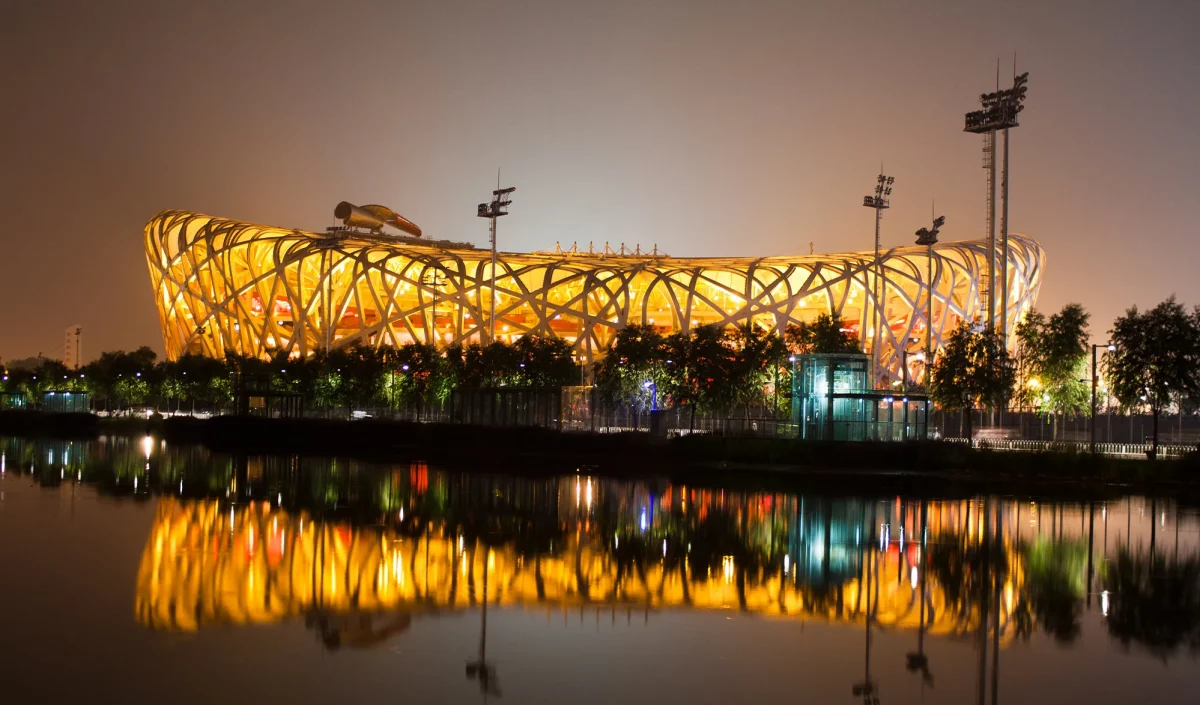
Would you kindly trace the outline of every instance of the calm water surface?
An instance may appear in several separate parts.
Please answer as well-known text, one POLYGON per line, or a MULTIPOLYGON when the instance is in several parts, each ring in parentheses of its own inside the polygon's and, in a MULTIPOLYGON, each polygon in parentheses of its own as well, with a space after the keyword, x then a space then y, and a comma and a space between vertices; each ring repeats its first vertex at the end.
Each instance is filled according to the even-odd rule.
POLYGON ((554 479, 448 472, 422 464, 378 465, 340 459, 222 456, 197 447, 170 447, 155 438, 109 438, 87 443, 0 438, 0 701, 7 703, 327 703, 331 702, 510 703, 1129 703, 1196 702, 1200 688, 1200 525, 1196 509, 1139 497, 1083 503, 1024 497, 901 497, 872 495, 866 479, 860 497, 744 492, 650 481, 621 482, 572 471, 554 479))

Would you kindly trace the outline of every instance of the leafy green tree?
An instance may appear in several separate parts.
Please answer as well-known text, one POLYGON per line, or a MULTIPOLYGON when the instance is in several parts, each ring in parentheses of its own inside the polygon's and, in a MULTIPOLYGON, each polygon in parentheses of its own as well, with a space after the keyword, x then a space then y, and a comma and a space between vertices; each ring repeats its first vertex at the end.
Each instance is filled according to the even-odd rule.
POLYGON ((276 352, 268 363, 243 359, 238 361, 241 384, 248 389, 269 389, 276 392, 299 394, 319 408, 332 408, 338 405, 338 400, 329 393, 330 386, 325 378, 325 354, 318 350, 313 356, 289 358, 286 353, 276 352))
MULTIPOLYGON (((271 363, 256 357, 241 355, 234 353, 227 353, 225 361, 226 366, 235 381, 235 386, 240 385, 248 387, 269 387, 272 374, 271 363)), ((286 365, 286 358, 281 362, 286 365)))
POLYGON ((662 339, 662 348, 664 357, 663 377, 658 390, 669 400, 671 405, 683 408, 690 412, 689 428, 694 430, 696 413, 701 401, 699 380, 696 376, 694 334, 680 331, 662 339))
POLYGON ((117 380, 113 386, 114 395, 118 402, 119 408, 123 408, 144 405, 150 401, 152 392, 151 382, 138 374, 133 377, 123 377, 117 380))
POLYGON ((1116 350, 1106 354, 1106 369, 1111 391, 1121 406, 1127 409, 1149 408, 1153 418, 1153 434, 1151 458, 1157 455, 1159 416, 1170 404, 1200 399, 1200 309, 1189 312, 1172 297, 1148 311, 1140 313, 1135 305, 1114 322, 1109 338, 1116 350))
POLYGON ((738 401, 737 390, 729 381, 733 376, 737 353, 730 335, 718 325, 699 326, 688 332, 679 331, 663 340, 663 377, 659 385, 660 396, 665 394, 672 405, 690 409, 689 429, 694 429, 696 412, 725 413, 738 401))
POLYGON ((348 348, 337 348, 319 353, 316 357, 322 366, 322 374, 317 383, 317 399, 323 405, 346 409, 373 404, 381 398, 384 367, 382 356, 378 350, 364 345, 355 345, 348 348))
POLYGON ((821 313, 814 321, 788 325, 785 334, 785 340, 791 353, 796 354, 821 353, 852 353, 861 352, 860 341, 854 333, 849 331, 840 315, 836 313, 829 314, 821 313))
POLYGON ((157 377, 160 370, 154 365, 158 355, 149 347, 143 346, 132 352, 112 351, 102 353, 98 358, 81 369, 87 381, 90 394, 104 400, 109 410, 115 405, 118 410, 127 406, 144 404, 150 399, 152 388, 159 388, 157 377))
POLYGON ((512 346, 502 342, 494 342, 485 346, 478 344, 472 344, 458 351, 451 351, 446 355, 451 361, 451 368, 455 373, 458 387, 465 389, 492 388, 517 384, 517 374, 519 370, 520 356, 512 346))
POLYGON ((1082 412, 1088 405, 1090 397, 1090 386, 1087 380, 1087 359, 1089 342, 1088 327, 1089 316, 1080 304, 1070 303, 1048 318, 1033 310, 1016 329, 1019 353, 1017 366, 1020 383, 1016 392, 1022 401, 1050 413, 1054 421, 1054 436, 1056 439, 1061 420, 1067 414, 1082 412))
POLYGON ((571 345, 562 339, 527 335, 517 340, 512 346, 518 357, 517 369, 518 385, 534 387, 559 387, 579 384, 579 368, 574 359, 571 345))
POLYGON ((69 370, 61 361, 47 358, 39 358, 36 365, 30 368, 4 369, 3 375, 4 379, 0 384, 0 388, 7 393, 21 395, 30 405, 39 406, 45 393, 51 391, 83 391, 87 388, 85 380, 81 377, 81 373, 69 370))
POLYGON ((616 332, 607 356, 601 360, 596 369, 596 383, 602 397, 610 404, 630 405, 638 409, 649 409, 651 404, 651 393, 644 386, 647 381, 656 384, 665 397, 669 385, 667 379, 669 373, 666 362, 669 357, 663 336, 652 326, 630 325, 616 332))
POLYGON ((1014 396, 1015 400, 1024 406, 1039 408, 1046 401, 1043 397, 1042 384, 1040 373, 1040 358, 1043 347, 1042 338, 1046 324, 1046 316, 1036 309, 1030 309, 1024 318, 1018 322, 1015 329, 1016 349, 1015 365, 1017 386, 1014 396))
POLYGON ((1002 407, 1011 396, 1015 378, 1015 368, 999 334, 975 329, 965 322, 952 332, 943 351, 931 368, 931 397, 940 408, 962 412, 966 425, 966 437, 971 438, 970 410, 978 406, 990 410, 1002 407))
POLYGON ((727 413, 737 401, 737 389, 728 382, 732 375, 736 357, 729 335, 720 327, 714 324, 696 328, 692 332, 689 365, 696 392, 697 404, 700 410, 712 413, 727 413))
POLYGON ((186 354, 175 360, 165 362, 160 365, 160 395, 169 402, 174 401, 178 410, 182 402, 191 401, 194 410, 196 403, 209 407, 219 407, 232 401, 231 367, 223 361, 202 355, 186 354))
POLYGON ((396 409, 417 408, 418 412, 435 403, 444 402, 448 397, 454 381, 447 360, 432 346, 419 343, 411 343, 395 349, 389 348, 382 351, 385 377, 382 393, 389 405, 396 409))
POLYGON ((731 375, 727 382, 733 389, 735 402, 746 408, 748 416, 751 404, 767 401, 765 391, 769 386, 774 388, 780 376, 780 372, 788 356, 788 348, 783 339, 755 324, 746 324, 736 328, 729 337, 734 353, 731 368, 731 375))

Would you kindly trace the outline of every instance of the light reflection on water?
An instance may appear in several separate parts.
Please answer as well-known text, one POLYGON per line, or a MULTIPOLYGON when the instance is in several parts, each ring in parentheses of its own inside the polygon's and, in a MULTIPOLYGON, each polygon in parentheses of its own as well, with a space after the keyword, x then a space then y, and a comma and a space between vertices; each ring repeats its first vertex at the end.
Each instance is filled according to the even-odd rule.
POLYGON ((996 700, 1001 685, 1021 672, 1002 672, 1002 656, 1045 641, 1066 648, 1101 639, 1119 647, 1113 660, 1143 655, 1191 669, 1200 647, 1200 553, 1197 514, 1167 501, 1130 496, 1073 502, 991 497, 835 497, 812 494, 740 492, 656 481, 628 482, 579 473, 535 479, 434 470, 421 463, 382 465, 342 459, 220 456, 194 446, 177 448, 149 437, 80 442, 0 439, 0 471, 52 488, 92 486, 103 496, 155 504, 134 580, 133 617, 139 628, 162 634, 201 633, 222 627, 303 624, 323 650, 397 649, 421 623, 463 613, 480 616, 480 639, 463 670, 483 694, 498 695, 504 674, 487 650, 487 610, 570 615, 589 621, 673 623, 673 615, 725 614, 806 626, 829 625, 861 635, 853 654, 839 649, 837 659, 861 663, 852 682, 839 686, 853 702, 870 702, 892 687, 890 702, 905 702, 912 689, 881 676, 876 643, 904 637, 904 667, 922 688, 958 703, 945 682, 958 680, 977 702, 996 700), (972 678, 942 670, 928 652, 947 646, 971 654, 972 678), (1089 620, 1102 628, 1084 633, 1089 620))

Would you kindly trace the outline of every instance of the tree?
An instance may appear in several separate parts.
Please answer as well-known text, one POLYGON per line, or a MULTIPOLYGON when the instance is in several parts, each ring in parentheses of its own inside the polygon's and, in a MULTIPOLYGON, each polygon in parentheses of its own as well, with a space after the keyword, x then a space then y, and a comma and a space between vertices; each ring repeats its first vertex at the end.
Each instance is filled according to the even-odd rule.
MULTIPOLYGON (((443 357, 434 346, 420 343, 411 343, 398 348, 386 348, 381 351, 385 373, 383 395, 388 404, 396 409, 417 407, 418 415, 423 408, 436 402, 443 402, 448 398, 453 385, 452 367, 447 357, 443 357)), ((460 354, 456 359, 462 359, 460 354)))
POLYGON ((381 397, 384 367, 380 351, 364 345, 357 344, 348 348, 338 348, 320 353, 316 356, 322 365, 322 376, 318 381, 318 401, 324 405, 350 409, 356 406, 371 405, 381 397))
POLYGON ((152 387, 158 389, 157 376, 160 371, 155 364, 157 355, 150 347, 143 346, 132 352, 112 351, 103 353, 95 360, 82 368, 92 395, 106 400, 106 404, 110 409, 114 401, 119 409, 125 406, 143 404, 149 399, 152 387))
POLYGON ((679 331, 663 339, 661 344, 664 356, 663 378, 659 388, 672 405, 690 410, 689 430, 694 430, 696 412, 700 402, 700 393, 699 384, 694 372, 693 360, 695 348, 693 334, 679 331))
POLYGON ((857 336, 848 329, 840 315, 836 313, 830 314, 821 313, 812 323, 805 322, 789 325, 784 333, 788 350, 794 354, 823 353, 854 353, 861 352, 860 342, 857 336))
POLYGON ((561 387, 579 383, 579 369, 573 357, 573 352, 569 343, 559 338, 546 338, 534 335, 526 335, 517 340, 512 346, 518 357, 517 370, 516 375, 521 386, 541 387, 561 387))
POLYGON ((1105 355, 1107 375, 1112 393, 1124 409, 1149 408, 1153 418, 1153 433, 1150 458, 1157 456, 1159 415, 1170 404, 1200 399, 1200 308, 1189 312, 1172 297, 1143 313, 1134 306, 1114 322, 1109 339, 1116 349, 1105 355))
POLYGON ((616 332, 606 357, 601 360, 596 369, 596 384, 601 395, 609 404, 628 405, 640 410, 650 409, 652 394, 643 386, 650 381, 666 394, 670 385, 668 381, 667 359, 671 359, 663 336, 652 326, 630 325, 616 332))
POLYGON ((160 395, 169 402, 175 401, 177 411, 182 401, 192 401, 193 411, 196 403, 217 406, 227 403, 232 400, 232 385, 230 381, 231 366, 220 360, 201 355, 186 354, 173 361, 168 361, 161 364, 158 376, 161 380, 160 395))
POLYGON ((971 439, 970 411, 977 406, 990 410, 1003 406, 1011 395, 1015 377, 1015 369, 1001 337, 998 333, 974 329, 966 321, 953 331, 943 351, 931 368, 931 398, 941 408, 961 411, 966 421, 966 438, 971 439))
POLYGON ((39 358, 35 366, 10 369, 4 368, 4 381, 0 388, 9 393, 22 395, 27 402, 35 406, 42 402, 44 394, 49 391, 83 391, 87 387, 79 372, 71 372, 59 359, 39 358))
POLYGON ((241 384, 248 389, 269 389, 273 391, 301 395, 304 399, 313 401, 317 407, 331 407, 336 405, 336 400, 331 397, 330 382, 324 375, 325 357, 324 352, 318 351, 315 355, 290 358, 283 352, 276 352, 268 364, 253 358, 240 358, 234 363, 241 384))
POLYGON ((737 354, 726 331, 718 325, 713 324, 699 327, 692 331, 690 347, 690 373, 695 385, 697 404, 702 411, 726 413, 737 400, 736 388, 727 382, 732 378, 737 354))
POLYGON ((734 378, 737 355, 731 337, 720 325, 699 326, 688 332, 679 331, 664 339, 662 345, 664 359, 663 376, 659 386, 660 393, 664 393, 672 404, 690 409, 690 429, 694 430, 696 411, 713 412, 726 412, 738 399, 736 387, 729 382, 734 378))
POLYGON ((765 400, 765 390, 769 385, 773 388, 779 377, 779 370, 788 356, 788 348, 781 337, 764 329, 756 324, 748 323, 735 329, 729 337, 735 353, 730 378, 726 381, 734 388, 735 402, 745 407, 748 415, 750 405, 765 400))
POLYGON ((1015 329, 1016 347, 1017 354, 1015 360, 1017 387, 1015 391, 1015 398, 1022 405, 1036 408, 1041 406, 1044 402, 1042 389, 1040 357, 1043 346, 1041 341, 1046 325, 1045 315, 1036 309, 1030 309, 1024 318, 1018 322, 1015 329))
POLYGON ((1056 440, 1061 418, 1067 414, 1082 412, 1088 406, 1090 389, 1087 379, 1087 358, 1089 342, 1088 325, 1089 316, 1080 304, 1070 303, 1047 320, 1041 313, 1032 310, 1016 329, 1019 351, 1018 366, 1020 383, 1017 393, 1030 406, 1047 410, 1055 421, 1053 428, 1056 440))

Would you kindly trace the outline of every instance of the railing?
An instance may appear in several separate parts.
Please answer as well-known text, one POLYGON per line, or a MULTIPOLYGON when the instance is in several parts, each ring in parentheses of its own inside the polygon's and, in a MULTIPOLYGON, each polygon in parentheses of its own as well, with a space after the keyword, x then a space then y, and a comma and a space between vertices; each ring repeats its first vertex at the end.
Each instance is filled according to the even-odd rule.
MULTIPOLYGON (((982 439, 976 438, 970 440, 971 447, 1005 451, 1058 451, 1089 452, 1091 448, 1090 443, 1078 441, 1047 441, 1012 439, 982 439)), ((1096 452, 1103 455, 1145 457, 1153 445, 1149 443, 1096 443, 1095 448, 1096 452)), ((1180 458, 1198 450, 1197 445, 1173 444, 1159 444, 1157 451, 1159 457, 1172 458, 1180 458)), ((943 438, 944 442, 964 444, 969 443, 967 438, 943 438)))

